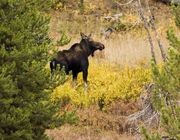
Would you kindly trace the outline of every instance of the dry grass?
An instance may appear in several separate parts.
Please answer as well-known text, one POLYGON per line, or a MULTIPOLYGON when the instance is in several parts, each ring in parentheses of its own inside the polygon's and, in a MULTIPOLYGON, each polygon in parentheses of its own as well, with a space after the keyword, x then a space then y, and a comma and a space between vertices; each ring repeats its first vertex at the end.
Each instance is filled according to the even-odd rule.
POLYGON ((78 109, 77 112, 79 119, 79 126, 87 126, 95 128, 100 130, 101 131, 113 131, 119 134, 123 134, 124 132, 128 132, 125 121, 127 116, 139 110, 140 108, 140 107, 137 103, 137 102, 126 103, 122 101, 119 100, 114 102, 107 107, 106 111, 100 111, 98 106, 96 105, 90 106, 89 108, 83 109, 78 109))
POLYGON ((46 133, 49 137, 54 139, 55 140, 73 140, 71 139, 80 140, 136 140, 137 138, 138 137, 123 132, 127 132, 128 131, 123 128, 126 128, 125 124, 124 124, 126 116, 137 111, 138 107, 137 103, 125 103, 122 101, 116 101, 109 106, 106 112, 103 112, 99 110, 98 106, 95 105, 85 109, 79 109, 77 110, 77 114, 79 117, 79 122, 78 124, 73 126, 67 125, 65 125, 57 129, 49 130, 46 131, 46 133))
MULTIPOLYGON (((147 65, 149 62, 151 58, 150 48, 149 43, 146 37, 142 36, 143 37, 133 37, 132 35, 122 36, 122 35, 115 39, 110 39, 106 41, 104 41, 105 43, 106 48, 105 51, 105 59, 109 60, 109 61, 117 63, 123 65, 128 65, 132 66, 141 64, 142 65, 147 65)), ((157 60, 161 61, 161 55, 157 47, 157 43, 155 48, 157 60)), ((168 46, 164 38, 163 41, 164 46, 168 46)), ((167 50, 167 47, 166 48, 167 50)))
MULTIPOLYGON (((93 37, 95 41, 97 41, 102 42, 105 46, 105 51, 104 49, 101 53, 100 51, 95 52, 95 58, 97 59, 102 58, 106 60, 110 63, 114 63, 122 65, 135 66, 141 65, 145 66, 149 65, 151 58, 150 46, 146 36, 137 37, 133 37, 135 36, 129 34, 129 35, 124 36, 122 35, 117 35, 119 36, 112 35, 112 38, 106 40, 102 37, 94 35, 93 37)), ((63 47, 60 47, 59 50, 66 49, 70 47, 71 45, 80 41, 80 36, 76 36, 75 38, 71 40, 70 44, 67 45, 63 47)), ((156 58, 158 62, 161 62, 162 60, 159 48, 158 47, 157 43, 155 43, 155 48, 156 58)), ((161 38, 162 42, 162 43, 165 48, 166 52, 169 45, 167 39, 166 41, 166 36, 165 36, 161 38)))
POLYGON ((64 126, 63 126, 58 129, 51 130, 47 130, 46 133, 48 136, 54 140, 137 140, 137 137, 129 135, 123 134, 120 135, 112 131, 104 131, 98 132, 100 131, 91 127, 79 127, 66 125, 64 126))
MULTIPOLYGON (((62 32, 66 32, 72 39, 70 43, 66 46, 59 49, 69 48, 72 44, 80 41, 79 32, 83 32, 88 34, 92 32, 94 36, 92 37, 96 40, 101 42, 105 44, 106 49, 102 53, 97 52, 96 58, 103 58, 111 62, 117 63, 122 65, 126 65, 135 66, 140 64, 145 65, 150 61, 151 57, 149 43, 147 39, 145 31, 142 27, 130 30, 126 32, 115 33, 110 36, 110 39, 105 40, 101 33, 104 30, 111 24, 104 21, 103 17, 109 14, 107 12, 103 7, 106 3, 106 1, 104 5, 100 1, 98 5, 91 4, 86 1, 86 4, 92 6, 92 9, 88 9, 93 11, 96 13, 88 12, 84 15, 78 14, 77 10, 73 10, 67 9, 60 13, 56 11, 51 13, 52 17, 50 28, 51 28, 50 32, 50 36, 55 40, 57 40, 62 32), (98 7, 105 11, 98 10, 98 7), (97 8, 93 9, 94 5, 97 8)), ((175 25, 173 24, 169 8, 167 6, 157 3, 153 3, 151 6, 153 12, 155 12, 157 29, 162 43, 166 50, 169 46, 168 42, 166 39, 166 30, 169 25, 175 25), (162 16, 163 12, 165 14, 162 16)), ((138 19, 137 15, 129 10, 129 12, 125 13, 122 19, 123 22, 126 23, 134 24, 138 19)), ((153 39, 155 43, 155 48, 157 60, 161 62, 161 55, 159 51, 158 46, 153 33, 152 32, 153 39)), ((117 13, 119 11, 111 11, 113 9, 109 10, 110 16, 113 12, 117 13)), ((138 23, 142 25, 142 22, 138 23)))

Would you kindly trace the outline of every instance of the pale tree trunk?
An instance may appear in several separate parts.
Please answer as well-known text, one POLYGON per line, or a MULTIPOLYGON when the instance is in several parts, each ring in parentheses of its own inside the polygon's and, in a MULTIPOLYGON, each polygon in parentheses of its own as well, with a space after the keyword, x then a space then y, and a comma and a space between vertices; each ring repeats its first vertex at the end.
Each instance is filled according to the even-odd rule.
POLYGON ((155 37, 157 42, 158 42, 159 50, 160 48, 162 58, 165 63, 167 59, 167 58, 163 45, 161 43, 160 39, 158 35, 157 29, 154 22, 155 18, 154 13, 153 15, 153 11, 152 13, 149 6, 148 0, 147 1, 147 5, 148 11, 150 14, 150 24, 155 33, 155 37))
POLYGON ((139 14, 141 18, 144 23, 144 26, 146 30, 149 42, 150 43, 151 55, 153 59, 153 60, 155 63, 156 65, 156 59, 155 55, 154 46, 150 32, 147 20, 144 15, 144 13, 141 3, 141 1, 139 0, 138 1, 139 14))

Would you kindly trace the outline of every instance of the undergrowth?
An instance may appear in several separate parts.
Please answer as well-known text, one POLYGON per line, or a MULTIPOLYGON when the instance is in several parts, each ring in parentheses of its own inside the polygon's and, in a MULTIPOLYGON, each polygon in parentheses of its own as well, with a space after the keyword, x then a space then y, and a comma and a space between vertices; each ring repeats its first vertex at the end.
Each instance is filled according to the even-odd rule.
POLYGON ((127 101, 134 100, 136 100, 139 96, 144 85, 150 82, 151 80, 151 76, 150 69, 148 68, 138 67, 134 68, 126 67, 121 68, 116 66, 115 67, 105 63, 101 64, 98 63, 93 61, 94 62, 90 62, 89 73, 88 77, 89 83, 88 91, 86 92, 85 92, 82 78, 82 74, 79 74, 78 79, 78 83, 76 87, 72 89, 72 82, 71 75, 69 76, 68 77, 66 82, 55 89, 52 95, 52 101, 56 102, 57 101, 61 100, 62 102, 66 100, 66 104, 70 103, 76 106, 83 106, 87 107, 90 105, 95 104, 99 104, 100 108, 102 108, 110 103, 115 100, 120 99, 127 101))

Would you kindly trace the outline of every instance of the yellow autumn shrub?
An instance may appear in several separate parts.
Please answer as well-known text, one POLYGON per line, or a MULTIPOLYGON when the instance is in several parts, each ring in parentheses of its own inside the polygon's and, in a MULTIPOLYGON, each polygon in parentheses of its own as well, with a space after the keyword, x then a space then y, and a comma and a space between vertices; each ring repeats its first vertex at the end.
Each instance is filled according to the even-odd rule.
POLYGON ((55 89, 52 95, 52 99, 53 101, 60 100, 64 98, 69 98, 69 101, 73 104, 79 106, 88 106, 92 104, 96 103, 100 100, 98 99, 103 99, 105 105, 117 99, 128 100, 132 100, 137 99, 138 95, 139 96, 142 89, 145 84, 150 82, 151 80, 150 69, 141 67, 131 68, 133 67, 125 67, 121 68, 117 66, 113 66, 109 64, 104 63, 102 64, 98 64, 100 63, 94 61, 90 61, 89 73, 88 78, 89 83, 87 92, 85 92, 82 78, 82 74, 80 73, 78 77, 78 83, 76 87, 72 89, 72 81, 71 76, 67 79, 69 80, 55 89))

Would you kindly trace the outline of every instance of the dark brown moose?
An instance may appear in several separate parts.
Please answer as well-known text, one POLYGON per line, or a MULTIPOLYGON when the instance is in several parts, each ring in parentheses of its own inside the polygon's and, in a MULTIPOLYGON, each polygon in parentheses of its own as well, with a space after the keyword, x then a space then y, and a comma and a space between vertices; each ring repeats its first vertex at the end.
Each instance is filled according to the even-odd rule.
POLYGON ((99 42, 94 41, 91 37, 91 33, 89 36, 84 35, 86 34, 81 33, 81 39, 80 43, 76 43, 73 45, 72 45, 70 49, 66 50, 60 51, 57 53, 57 57, 53 59, 50 63, 50 67, 51 71, 52 74, 54 70, 56 70, 58 65, 59 65, 61 70, 64 66, 66 74, 70 74, 69 73, 72 69, 73 81, 73 85, 75 85, 77 80, 77 77, 79 72, 83 72, 83 79, 85 87, 86 90, 88 85, 87 85, 88 67, 89 65, 88 56, 92 55, 93 57, 96 50, 102 50, 105 48, 103 44, 99 42))

